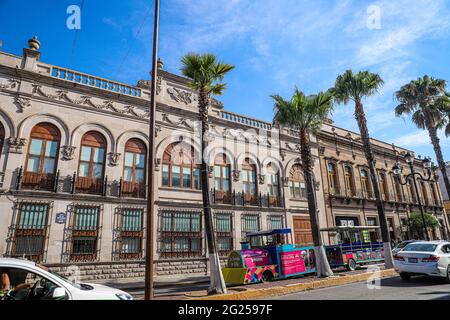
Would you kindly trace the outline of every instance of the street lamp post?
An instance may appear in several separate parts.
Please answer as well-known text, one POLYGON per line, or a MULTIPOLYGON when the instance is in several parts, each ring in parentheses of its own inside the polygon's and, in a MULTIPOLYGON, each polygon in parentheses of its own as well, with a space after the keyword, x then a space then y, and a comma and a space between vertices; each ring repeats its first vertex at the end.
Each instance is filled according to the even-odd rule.
POLYGON ((418 176, 422 181, 428 182, 431 181, 432 175, 431 171, 432 163, 430 158, 425 158, 422 162, 424 167, 427 171, 427 177, 424 177, 420 172, 415 172, 414 165, 414 156, 409 152, 405 155, 405 159, 408 164, 410 168, 410 174, 406 175, 404 183, 401 179, 402 168, 400 167, 398 163, 394 165, 393 169, 394 175, 398 182, 402 185, 406 185, 411 178, 412 178, 421 214, 423 225, 424 230, 423 230, 426 240, 429 241, 429 237, 425 218, 424 209, 420 198, 416 178, 414 177, 418 176))
POLYGON ((159 0, 155 0, 154 30, 153 47, 152 67, 151 86, 151 91, 149 111, 150 118, 149 121, 149 150, 147 162, 148 163, 147 182, 147 188, 148 192, 147 197, 147 209, 146 230, 147 234, 146 239, 145 277, 145 300, 153 300, 154 296, 154 193, 155 149, 155 126, 156 104, 156 89, 158 57, 158 40, 159 18, 159 0))

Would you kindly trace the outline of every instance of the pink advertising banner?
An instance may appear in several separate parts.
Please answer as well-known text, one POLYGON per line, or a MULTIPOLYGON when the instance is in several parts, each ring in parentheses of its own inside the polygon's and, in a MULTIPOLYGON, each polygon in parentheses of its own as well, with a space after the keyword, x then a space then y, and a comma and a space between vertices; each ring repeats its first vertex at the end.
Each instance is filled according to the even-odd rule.
POLYGON ((290 252, 286 252, 280 253, 280 261, 281 273, 284 275, 289 275, 301 273, 306 272, 305 264, 302 255, 302 251, 294 251, 290 252))
POLYGON ((253 249, 255 250, 249 249, 251 250, 241 250, 240 252, 242 256, 244 259, 245 264, 247 268, 263 266, 269 265, 270 264, 269 259, 269 255, 267 251, 258 249, 253 249))

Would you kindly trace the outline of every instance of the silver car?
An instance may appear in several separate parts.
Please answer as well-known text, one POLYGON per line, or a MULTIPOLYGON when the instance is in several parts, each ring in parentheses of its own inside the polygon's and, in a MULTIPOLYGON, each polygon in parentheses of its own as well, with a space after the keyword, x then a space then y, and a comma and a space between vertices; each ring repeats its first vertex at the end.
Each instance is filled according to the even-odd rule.
POLYGON ((409 280, 414 275, 422 275, 438 277, 444 277, 450 284, 450 242, 446 241, 422 241, 409 244, 394 256, 394 263, 395 269, 400 275, 403 280, 409 280))

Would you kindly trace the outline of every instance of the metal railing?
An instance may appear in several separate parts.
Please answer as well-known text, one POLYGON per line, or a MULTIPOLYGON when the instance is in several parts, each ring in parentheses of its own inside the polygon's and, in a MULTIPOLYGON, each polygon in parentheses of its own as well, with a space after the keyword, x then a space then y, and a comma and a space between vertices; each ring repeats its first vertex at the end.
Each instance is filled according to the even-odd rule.
POLYGON ((146 198, 146 194, 147 192, 145 183, 140 183, 124 181, 121 177, 119 184, 119 197, 139 198, 144 199, 146 198))
POLYGON ((222 205, 247 206, 261 207, 272 208, 280 208, 284 207, 284 203, 282 198, 278 196, 272 196, 269 194, 253 194, 241 192, 236 192, 235 190, 228 192, 224 192, 216 189, 212 189, 210 193, 211 195, 211 202, 215 205, 222 205))
POLYGON ((22 189, 25 190, 32 190, 51 191, 56 192, 58 186, 59 176, 60 174, 58 170, 56 174, 44 173, 24 172, 23 166, 17 169, 16 190, 22 189))
POLYGON ((73 186, 73 193, 87 194, 100 195, 106 196, 106 189, 108 181, 108 177, 102 178, 90 178, 75 176, 74 173, 73 186))

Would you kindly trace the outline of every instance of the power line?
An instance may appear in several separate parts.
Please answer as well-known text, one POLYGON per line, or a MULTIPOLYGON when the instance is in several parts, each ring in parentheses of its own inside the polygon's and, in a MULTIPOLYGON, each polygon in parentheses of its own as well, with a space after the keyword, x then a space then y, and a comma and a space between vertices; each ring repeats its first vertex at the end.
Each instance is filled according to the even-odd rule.
MULTIPOLYGON (((127 60, 130 53, 132 49, 135 42, 134 40, 129 46, 127 51, 123 59, 122 58, 119 66, 117 70, 117 74, 120 74, 121 71, 125 61, 127 60)), ((137 39, 141 33, 144 26, 145 22, 149 16, 150 12, 150 7, 147 7, 147 8, 142 21, 140 25, 139 26, 138 31, 135 37, 137 39)))
MULTIPOLYGON (((75 32, 74 38, 73 40, 72 47, 69 64, 71 67, 72 68, 73 68, 72 64, 74 55, 77 42, 78 35, 79 29, 78 27, 75 32)), ((80 15, 83 9, 84 4, 84 0, 81 0, 80 9, 80 15)))

